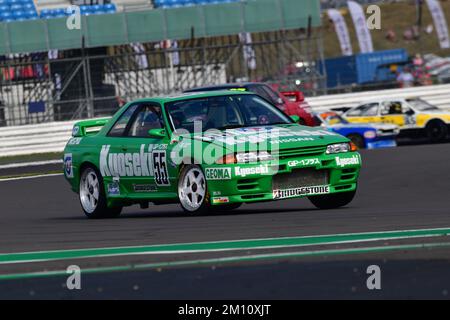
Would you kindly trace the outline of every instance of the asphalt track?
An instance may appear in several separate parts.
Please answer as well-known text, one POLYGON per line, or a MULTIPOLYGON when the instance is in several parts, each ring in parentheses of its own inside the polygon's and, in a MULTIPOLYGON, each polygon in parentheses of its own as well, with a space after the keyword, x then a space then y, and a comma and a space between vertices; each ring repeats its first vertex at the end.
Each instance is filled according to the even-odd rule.
POLYGON ((84 298, 205 299, 227 299, 368 298, 449 298, 450 292, 450 169, 450 143, 419 146, 408 146, 391 149, 363 151, 363 166, 357 197, 348 207, 326 211, 316 210, 306 199, 247 205, 231 213, 212 213, 204 216, 185 216, 176 205, 150 207, 147 211, 135 207, 127 208, 119 219, 88 220, 82 215, 76 195, 72 193, 62 176, 57 176, 0 182, 0 254, 0 281, 0 299, 84 298), (110 248, 127 246, 116 255, 100 255, 67 257, 67 252, 41 254, 52 259, 7 262, 13 253, 92 248, 110 248), (82 290, 71 291, 64 287, 66 276, 62 272, 72 263, 84 269, 82 290), (257 242, 251 242, 248 247, 230 250, 233 243, 225 242, 226 250, 210 249, 216 246, 213 242, 273 238, 279 246, 256 247, 257 242), (367 290, 367 267, 372 264, 380 265, 382 275, 382 290, 367 290), (149 246, 181 243, 177 252, 142 252, 130 254, 129 246, 149 246), (328 235, 327 240, 288 246, 286 237, 302 237, 328 235), (372 240, 338 241, 341 234, 352 240, 356 233, 378 232, 372 240), (412 233, 407 237, 392 238, 386 231, 431 230, 419 235, 412 233), (188 251, 189 244, 205 242, 206 251, 188 251))

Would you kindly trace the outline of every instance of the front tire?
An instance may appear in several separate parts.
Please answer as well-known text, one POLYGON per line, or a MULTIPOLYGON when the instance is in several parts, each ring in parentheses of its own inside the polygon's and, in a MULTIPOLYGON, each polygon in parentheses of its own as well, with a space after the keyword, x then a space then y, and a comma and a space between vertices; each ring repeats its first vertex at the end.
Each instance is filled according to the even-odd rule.
POLYGON ((351 134, 346 137, 348 138, 356 145, 358 149, 364 149, 365 147, 365 141, 363 137, 361 135, 357 134, 351 134))
POLYGON ((82 170, 80 181, 79 197, 82 208, 86 216, 91 219, 108 218, 114 218, 119 216, 122 210, 122 207, 113 207, 111 208, 107 206, 107 199, 106 197, 103 179, 97 169, 92 166, 88 166, 82 170))
POLYGON ((210 201, 208 193, 206 179, 200 166, 196 165, 186 165, 181 171, 178 184, 178 194, 180 203, 182 208, 186 213, 193 214, 202 214, 207 212, 210 208, 210 201))
POLYGON ((356 193, 356 189, 355 191, 338 193, 326 195, 312 196, 308 198, 313 205, 320 209, 333 209, 341 207, 346 205, 350 203, 353 199, 356 193))

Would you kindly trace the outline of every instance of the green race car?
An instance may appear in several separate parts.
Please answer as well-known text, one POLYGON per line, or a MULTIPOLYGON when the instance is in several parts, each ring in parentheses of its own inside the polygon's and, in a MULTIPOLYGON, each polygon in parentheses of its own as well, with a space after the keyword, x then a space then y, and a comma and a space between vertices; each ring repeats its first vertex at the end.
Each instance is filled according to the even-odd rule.
POLYGON ((244 203, 248 203, 306 197, 317 207, 327 209, 347 205, 355 195, 361 160, 356 148, 347 138, 323 129, 313 128, 297 125, 295 115, 291 118, 256 94, 241 92, 220 91, 215 92, 188 94, 171 97, 142 99, 126 104, 112 118, 81 121, 74 125, 73 132, 64 152, 64 174, 73 191, 78 193, 82 208, 89 218, 117 217, 124 206, 139 204, 143 208, 148 208, 149 203, 158 204, 180 203, 182 208, 188 213, 201 213, 235 209, 244 203))

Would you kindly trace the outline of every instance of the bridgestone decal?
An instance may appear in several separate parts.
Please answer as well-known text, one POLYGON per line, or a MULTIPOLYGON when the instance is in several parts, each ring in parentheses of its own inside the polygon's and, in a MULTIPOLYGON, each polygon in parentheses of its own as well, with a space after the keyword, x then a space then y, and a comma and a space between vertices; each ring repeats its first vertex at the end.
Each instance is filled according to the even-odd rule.
POLYGON ((330 192, 330 187, 327 185, 322 185, 324 186, 319 186, 303 187, 288 189, 277 190, 273 190, 273 199, 275 200, 279 199, 283 199, 308 195, 312 195, 329 194, 330 192))

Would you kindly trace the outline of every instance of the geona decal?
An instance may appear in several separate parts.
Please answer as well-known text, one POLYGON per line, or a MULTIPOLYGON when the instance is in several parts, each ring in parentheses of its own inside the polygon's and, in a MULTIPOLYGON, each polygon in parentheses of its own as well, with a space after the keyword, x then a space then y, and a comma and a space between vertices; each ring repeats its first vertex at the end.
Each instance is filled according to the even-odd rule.
POLYGON ((155 150, 153 145, 150 145, 146 151, 146 147, 143 143, 140 148, 140 152, 136 153, 110 153, 111 145, 103 145, 100 154, 100 171, 103 177, 154 177, 156 184, 160 186, 166 186, 170 185, 170 182, 167 169, 167 161, 166 150, 155 150))
POLYGON ((231 178, 231 168, 207 168, 205 171, 206 179, 209 180, 230 180, 231 178))

